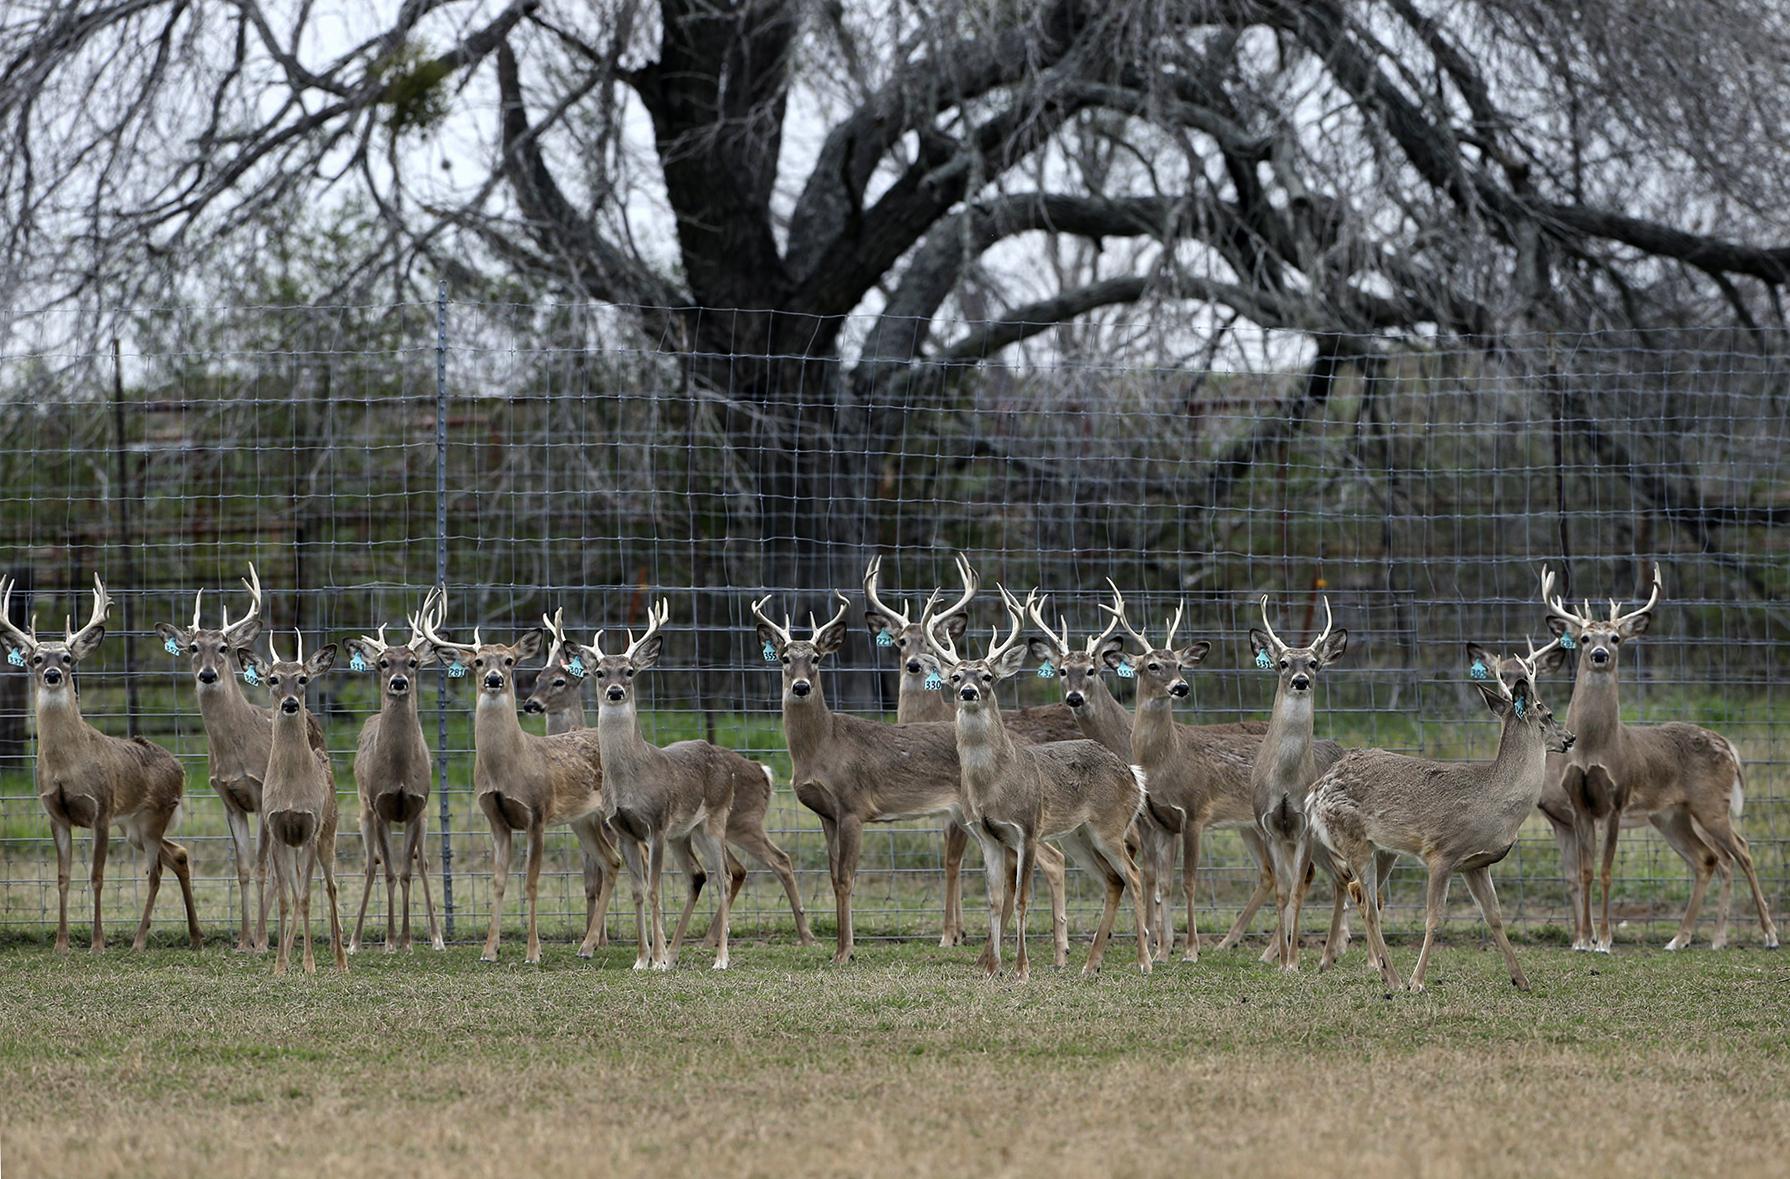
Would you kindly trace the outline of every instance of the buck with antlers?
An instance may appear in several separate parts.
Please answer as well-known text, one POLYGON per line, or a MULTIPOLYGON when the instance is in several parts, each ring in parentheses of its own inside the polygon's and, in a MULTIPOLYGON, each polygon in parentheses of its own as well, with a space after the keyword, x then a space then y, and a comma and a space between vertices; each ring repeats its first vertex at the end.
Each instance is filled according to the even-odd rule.
MULTIPOLYGON (((532 689, 523 703, 523 711, 531 715, 544 715, 546 732, 550 736, 587 728, 583 706, 583 686, 590 672, 582 659, 569 653, 563 619, 563 609, 556 609, 552 616, 541 616, 550 641, 545 663, 535 676, 532 689)), ((597 948, 608 944, 606 917, 617 875, 610 867, 611 859, 585 850, 581 856, 587 909, 587 929, 595 930, 597 948)), ((616 833, 604 822, 601 835, 613 848, 617 841, 616 833)))
POLYGON ((1489 763, 1436 762, 1375 750, 1347 752, 1311 789, 1304 808, 1316 841, 1330 853, 1340 878, 1366 922, 1368 940, 1387 988, 1398 989, 1401 984, 1380 930, 1378 893, 1385 869, 1397 853, 1422 858, 1428 870, 1424 939, 1409 986, 1421 991, 1451 876, 1461 873, 1506 962, 1513 985, 1527 991, 1529 985, 1506 936, 1489 869, 1509 852, 1541 795, 1548 751, 1564 752, 1573 748, 1574 735, 1561 727, 1536 691, 1537 662, 1558 647, 1558 638, 1540 651, 1501 661, 1476 644, 1468 644, 1469 677, 1502 727, 1496 757, 1489 763))
POLYGON ((1030 746, 1013 740, 1003 725, 996 687, 1023 667, 1029 655, 1021 633, 1036 593, 1023 606, 1001 587, 1011 626, 1004 641, 995 629, 987 653, 979 659, 963 659, 948 636, 935 630, 930 605, 922 616, 922 629, 956 700, 955 735, 962 777, 962 807, 965 823, 981 844, 987 871, 990 917, 987 970, 999 972, 1007 893, 1016 894, 1016 978, 1025 979, 1030 972, 1025 932, 1032 871, 1044 839, 1058 839, 1079 864, 1105 883, 1105 906, 1083 974, 1099 970, 1124 891, 1129 888, 1134 904, 1140 971, 1151 972, 1147 910, 1139 872, 1126 843, 1127 832, 1145 804, 1145 773, 1088 738, 1030 746), (1011 871, 1006 865, 1009 850, 1015 859, 1011 871))
MULTIPOLYGON (((941 689, 943 681, 920 626, 907 612, 911 601, 900 611, 885 603, 878 594, 882 557, 873 558, 865 573, 866 623, 877 644, 893 646, 902 662, 897 701, 897 723, 954 722, 956 710, 950 698, 941 689)), ((1006 718, 1008 729, 1021 739, 1035 743, 1078 738, 1084 735, 1073 712, 1061 704, 1018 709, 1006 718)), ((964 929, 961 905, 961 863, 969 836, 961 825, 952 823, 945 830, 945 928, 940 940, 941 947, 961 944, 964 929)), ((979 591, 979 578, 966 558, 959 553, 955 563, 964 588, 958 600, 939 615, 940 624, 953 642, 961 640, 968 624, 968 607, 979 591)), ((936 589, 924 604, 930 608, 939 598, 936 589)))
POLYGON ((337 647, 330 643, 306 658, 300 633, 294 660, 282 660, 270 641, 271 661, 246 648, 234 652, 240 668, 268 687, 276 704, 269 758, 262 782, 263 840, 269 844, 268 860, 275 879, 280 915, 280 935, 273 974, 285 975, 296 936, 303 929, 302 966, 307 975, 315 972, 310 915, 313 874, 321 864, 329 908, 332 952, 337 970, 347 972, 335 874, 335 845, 339 818, 332 764, 328 755, 311 745, 312 722, 305 701, 310 680, 323 676, 333 665, 337 647))
POLYGON ((727 849, 732 843, 778 876, 786 892, 802 945, 813 944, 790 858, 771 841, 763 826, 772 790, 772 770, 734 751, 702 740, 685 740, 662 748, 647 741, 640 731, 636 692, 637 675, 657 665, 670 604, 663 600, 649 612, 647 629, 638 640, 628 631, 628 646, 619 653, 605 654, 600 630, 590 646, 569 645, 568 654, 585 662, 593 675, 599 700, 598 725, 605 775, 605 816, 620 835, 637 896, 644 890, 650 909, 650 944, 644 926, 635 968, 669 969, 674 966, 688 922, 709 872, 717 882, 713 969, 729 968, 729 925, 732 903, 744 881, 745 870, 727 849), (690 877, 689 897, 668 944, 662 913, 660 882, 667 846, 676 854, 690 877), (647 863, 641 864, 639 845, 646 845, 647 863))
MULTIPOLYGON (((1643 607, 1625 614, 1612 599, 1608 620, 1594 619, 1588 600, 1580 613, 1570 612, 1554 588, 1554 575, 1544 566, 1541 575, 1541 593, 1555 641, 1547 667, 1559 666, 1569 649, 1579 651, 1567 723, 1579 739, 1569 756, 1558 759, 1550 768, 1573 812, 1577 878, 1574 949, 1608 952, 1612 949, 1611 904, 1613 865, 1624 815, 1647 816, 1691 865, 1697 876, 1680 926, 1668 949, 1689 945, 1710 875, 1719 868, 1730 882, 1733 863, 1738 863, 1751 888, 1766 946, 1777 947, 1778 939, 1746 840, 1736 828, 1744 798, 1741 759, 1732 744, 1717 733, 1680 721, 1654 726, 1627 725, 1621 721, 1618 696, 1618 657, 1622 644, 1647 632, 1664 584, 1656 562, 1650 597, 1643 607), (1593 856, 1600 822, 1605 825, 1601 865, 1602 909, 1594 941, 1590 905, 1593 856)), ((1729 884, 1724 885, 1719 936, 1725 936, 1729 884)))
POLYGON ((417 615, 409 616, 410 638, 400 643, 387 642, 384 624, 375 635, 346 640, 351 670, 376 672, 380 689, 381 710, 364 723, 353 764, 360 802, 360 828, 366 856, 365 883, 347 952, 357 953, 378 867, 383 863, 386 889, 385 952, 411 949, 410 894, 413 868, 420 877, 431 946, 445 949, 433 907, 425 842, 427 804, 432 782, 432 758, 417 715, 416 673, 436 660, 417 615), (406 825, 403 849, 396 859, 392 856, 390 827, 398 822, 406 825), (398 888, 402 889, 402 908, 397 905, 398 888))
MULTIPOLYGON (((446 614, 445 589, 436 588, 418 617, 436 658, 476 677, 478 694, 474 714, 474 789, 478 804, 490 827, 493 849, 492 908, 482 961, 497 961, 506 888, 516 831, 524 833, 528 842, 526 885, 528 924, 526 962, 537 965, 541 959, 537 923, 539 873, 543 864, 546 827, 562 823, 570 825, 586 854, 603 857, 613 877, 621 862, 602 832, 603 779, 598 734, 588 729, 547 736, 531 735, 520 726, 514 679, 517 664, 541 652, 543 630, 525 630, 512 645, 484 643, 476 627, 471 645, 451 642, 438 633, 446 614)), ((588 924, 578 955, 588 958, 594 951, 597 930, 588 924)), ((638 920, 641 898, 635 897, 638 920)))
MULTIPOLYGON (((828 851, 829 873, 836 900, 837 932, 835 963, 843 966, 853 955, 852 897, 864 824, 946 815, 953 824, 962 822, 961 778, 953 723, 929 722, 890 725, 831 711, 827 704, 820 674, 820 663, 844 645, 850 600, 839 594, 839 610, 825 625, 816 625, 811 615, 809 639, 794 638, 788 616, 780 627, 764 613, 769 595, 751 604, 757 636, 768 659, 781 665, 783 727, 792 764, 792 786, 799 800, 820 818, 828 851)), ((1054 939, 1058 965, 1067 961, 1067 931, 1062 856, 1049 846, 1041 849, 1039 867, 1045 872, 1052 895, 1054 939)), ((950 924, 940 944, 957 944, 950 924)))
POLYGON ((12 578, 0 576, 0 637, 10 662, 27 670, 35 699, 38 750, 35 769, 38 797, 50 819, 57 854, 58 924, 55 952, 68 952, 68 893, 72 867, 74 826, 94 832, 90 881, 93 895, 92 951, 104 951, 103 890, 111 824, 121 824, 131 845, 145 854, 147 887, 143 913, 132 949, 144 949, 164 868, 172 869, 181 887, 191 945, 196 950, 203 944, 191 887, 190 860, 185 848, 165 837, 178 818, 184 792, 185 775, 173 755, 141 738, 120 739, 98 731, 82 717, 74 676, 77 664, 99 648, 111 602, 101 579, 95 574, 91 616, 78 631, 67 621, 64 640, 38 640, 34 622, 27 634, 11 622, 12 578))
MULTIPOLYGON (((222 625, 213 630, 202 623, 202 590, 196 592, 192 620, 186 627, 160 622, 155 628, 169 654, 188 656, 207 740, 209 781, 222 802, 234 856, 242 919, 236 945, 237 952, 267 949, 268 895, 266 889, 267 841, 251 830, 251 815, 259 821, 263 779, 268 762, 274 727, 274 709, 251 703, 236 678, 238 653, 250 649, 262 628, 262 588, 253 563, 243 583, 250 597, 248 614, 233 623, 225 606, 222 625), (252 865, 255 885, 252 895, 248 884, 252 865), (254 899, 256 915, 251 926, 250 901, 254 899)), ((308 737, 315 751, 326 753, 322 726, 307 712, 308 737)))
POLYGON ((1283 970, 1298 970, 1301 910, 1315 868, 1323 868, 1335 883, 1331 921, 1319 969, 1328 969, 1346 948, 1348 936, 1344 910, 1344 890, 1327 850, 1312 843, 1306 821, 1305 802, 1311 785, 1344 754, 1339 744, 1314 739, 1315 706, 1314 689, 1320 671, 1340 659, 1347 647, 1348 630, 1334 628, 1327 596, 1323 600, 1326 626, 1316 639, 1304 647, 1291 647, 1274 632, 1268 617, 1268 595, 1261 596, 1262 629, 1251 628, 1249 638, 1257 667, 1278 673, 1268 732, 1261 742, 1251 770, 1254 818, 1266 840, 1272 865, 1277 917, 1275 941, 1283 970))

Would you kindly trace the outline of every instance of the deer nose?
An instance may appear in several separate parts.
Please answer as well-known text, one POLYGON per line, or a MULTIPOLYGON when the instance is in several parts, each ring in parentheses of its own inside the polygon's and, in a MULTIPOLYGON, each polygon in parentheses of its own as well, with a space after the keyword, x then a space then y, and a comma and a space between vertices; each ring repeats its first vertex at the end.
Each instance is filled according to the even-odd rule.
POLYGON ((281 711, 287 715, 293 715, 300 711, 300 703, 296 697, 288 696, 281 700, 281 711))
POLYGON ((1309 689, 1310 685, 1310 679, 1305 675, 1301 674, 1293 676, 1290 682, 1290 686, 1297 691, 1304 691, 1309 689))
POLYGON ((906 671, 910 674, 919 674, 923 669, 923 665, 919 659, 911 659, 906 662, 906 671))
POLYGON ((1084 697, 1082 693, 1078 691, 1071 691, 1065 695, 1065 703, 1072 708, 1078 708, 1084 704, 1084 697))
POLYGON ((532 697, 524 702, 523 709, 526 713, 533 714, 539 714, 544 712, 544 706, 537 700, 532 697))
POLYGON ((486 689, 491 690, 501 690, 504 685, 503 677, 499 673, 491 672, 486 675, 483 682, 486 689))
POLYGON ((43 678, 46 685, 54 686, 59 684, 62 678, 62 674, 61 670, 53 667, 48 669, 44 673, 43 678))
POLYGON ((1601 646, 1593 648, 1590 654, 1592 662, 1596 665, 1602 665, 1607 663, 1610 657, 1607 649, 1601 646))
POLYGON ((407 677, 400 675, 396 675, 391 678, 389 685, 390 689, 395 693, 402 693, 408 690, 409 684, 407 677))
POLYGON ((1185 680, 1176 680, 1168 689, 1170 695, 1176 698, 1184 698, 1188 695, 1190 690, 1189 686, 1185 680))
POLYGON ((208 666, 200 670, 197 677, 200 683, 209 685, 217 682, 218 678, 217 672, 208 666))
POLYGON ((807 680, 796 680, 791 685, 791 692, 796 696, 800 698, 805 698, 810 694, 811 686, 807 680))
POLYGON ((959 694, 961 699, 967 701, 975 701, 979 699, 979 690, 973 685, 965 685, 960 690, 959 694))
POLYGON ((621 685, 615 684, 607 686, 606 693, 607 699, 612 702, 621 702, 625 697, 625 690, 621 685))

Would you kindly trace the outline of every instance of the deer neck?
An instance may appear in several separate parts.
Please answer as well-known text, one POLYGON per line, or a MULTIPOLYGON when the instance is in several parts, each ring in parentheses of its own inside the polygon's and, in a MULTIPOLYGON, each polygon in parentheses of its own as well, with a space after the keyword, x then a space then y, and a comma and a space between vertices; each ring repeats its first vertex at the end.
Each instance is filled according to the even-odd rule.
POLYGON ((1612 673, 1582 673, 1576 681, 1568 709, 1567 726, 1576 736, 1575 751, 1588 754, 1615 744, 1622 730, 1617 675, 1612 673))
POLYGON ((811 680, 812 690, 807 698, 794 698, 785 692, 783 716, 786 739, 793 760, 805 762, 818 751, 823 750, 832 737, 832 714, 826 702, 821 677, 818 673, 811 680))
POLYGON ((943 699, 940 692, 926 689, 925 684, 926 673, 909 674, 904 667, 899 683, 897 717, 897 723, 910 723, 949 719, 953 710, 941 706, 939 702, 943 699))
POLYGON ((101 735, 82 717, 75 688, 70 684, 62 691, 47 693, 35 685, 38 748, 40 761, 67 763, 81 760, 83 751, 94 738, 101 735))
POLYGON ((1179 740, 1170 697, 1164 696, 1140 698, 1132 723, 1131 737, 1132 755, 1142 766, 1156 766, 1174 757, 1179 740))
POLYGON ((224 674, 211 684, 195 681, 197 698, 203 722, 208 731, 246 725, 269 710, 258 708, 246 698, 236 677, 224 674))
POLYGON ((1513 715, 1507 715, 1504 720, 1498 748, 1492 766, 1494 789, 1512 799, 1528 798, 1524 814, 1539 800, 1544 785, 1546 756, 1546 741, 1540 729, 1520 721, 1513 715))
POLYGON ((1090 690, 1084 693, 1083 705, 1074 714, 1081 730, 1087 737, 1112 750, 1127 749, 1131 746, 1134 718, 1111 694, 1104 681, 1096 677, 1092 679, 1090 690))
POLYGON ((399 727, 420 729, 416 688, 399 695, 384 691, 380 714, 388 731, 395 731, 399 727))
POLYGON ((507 687, 496 695, 479 689, 474 713, 475 775, 480 774, 481 766, 487 769, 516 764, 525 755, 528 735, 522 728, 517 713, 513 687, 507 687))
POLYGON ((994 782, 1016 758, 1016 749, 1004 726, 998 703, 990 694, 983 707, 972 711, 957 707, 955 723, 960 766, 963 785, 974 806, 975 797, 984 795, 994 782))
POLYGON ((587 725, 581 693, 568 702, 548 713, 546 720, 546 730, 548 735, 555 735, 585 729, 587 725))
POLYGON ((1313 776, 1311 761, 1315 722, 1315 701, 1311 692, 1294 695, 1283 688, 1277 689, 1267 730, 1260 748, 1260 757, 1267 759, 1267 769, 1276 779, 1309 782, 1313 776))
POLYGON ((308 709, 300 708, 297 712, 288 714, 276 709, 273 718, 273 731, 267 775, 269 781, 287 782, 308 780, 317 767, 317 753, 310 745, 308 731, 308 709))

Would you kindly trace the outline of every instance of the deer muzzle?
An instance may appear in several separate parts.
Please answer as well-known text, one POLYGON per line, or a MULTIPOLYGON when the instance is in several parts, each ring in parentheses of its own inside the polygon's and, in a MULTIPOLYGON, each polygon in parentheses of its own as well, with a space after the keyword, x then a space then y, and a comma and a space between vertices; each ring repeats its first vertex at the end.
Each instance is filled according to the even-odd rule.
POLYGON ((1311 686, 1311 682, 1308 676, 1300 674, 1292 677, 1290 681, 1290 686, 1292 690, 1300 692, 1308 691, 1311 686))
POLYGON ((793 681, 790 686, 790 690, 792 694, 799 698, 806 698, 812 690, 812 686, 809 681, 803 679, 793 681))
POLYGON ((1072 691, 1065 694, 1065 704, 1071 708, 1080 708, 1085 702, 1085 698, 1080 691, 1072 691))
POLYGON ((905 663, 905 668, 908 674, 920 674, 923 670, 923 663, 918 659, 910 659, 905 663))
POLYGON ((523 710, 532 715, 537 715, 545 712, 544 705, 538 700, 532 696, 523 703, 523 710))
POLYGON ((216 683, 219 677, 216 670, 208 666, 200 669, 197 674, 197 678, 200 683, 206 685, 210 685, 216 683))
POLYGON ((1169 686, 1168 691, 1169 695, 1177 699, 1184 698, 1189 695, 1190 689, 1188 683, 1183 679, 1178 679, 1169 686))
POLYGON ((49 667, 43 673, 43 681, 46 686, 54 687, 60 685, 63 677, 62 671, 58 668, 54 667, 49 667))
POLYGON ((501 691, 504 686, 504 679, 502 675, 494 671, 487 673, 483 680, 483 686, 487 691, 496 692, 501 691))
POLYGON ((960 700, 972 702, 980 700, 980 693, 977 687, 971 684, 965 684, 959 691, 960 700))
POLYGON ((1599 645, 1593 647, 1589 654, 1592 665, 1601 667, 1607 665, 1610 660, 1610 652, 1605 646, 1599 645))
POLYGON ((393 675, 388 684, 388 691, 394 695, 402 695, 408 692, 410 685, 408 678, 402 675, 393 675))
POLYGON ((621 684, 611 684, 606 688, 605 693, 606 699, 613 703, 620 703, 624 701, 626 696, 626 690, 621 684))
POLYGON ((280 708, 282 713, 289 716, 297 714, 301 708, 300 702, 296 696, 285 696, 280 703, 280 708))

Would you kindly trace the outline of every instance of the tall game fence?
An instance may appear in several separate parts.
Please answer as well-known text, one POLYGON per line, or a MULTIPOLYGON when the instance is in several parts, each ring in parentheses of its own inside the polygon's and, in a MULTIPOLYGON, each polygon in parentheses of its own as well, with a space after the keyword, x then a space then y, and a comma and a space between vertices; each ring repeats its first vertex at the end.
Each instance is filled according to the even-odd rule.
MULTIPOLYGON (((860 582, 867 558, 883 553, 883 592, 918 600, 968 552, 990 582, 1045 589, 1077 634, 1096 626, 1108 576, 1153 623, 1185 598, 1191 635, 1214 641, 1182 720, 1265 717, 1274 678, 1252 667, 1245 635, 1266 592, 1283 636, 1321 626, 1323 598, 1351 635, 1346 661, 1322 677, 1319 735, 1444 758, 1490 757, 1497 728, 1464 681, 1463 640, 1507 647, 1547 634, 1536 591, 1540 564, 1561 568, 1573 599, 1636 598, 1658 559, 1667 590, 1654 630, 1623 653, 1622 710, 1631 722, 1695 720, 1732 738, 1748 763, 1744 826, 1769 900, 1785 904, 1790 816, 1786 704, 1790 401, 1783 334, 1695 329, 1454 339, 1261 336, 1189 329, 1174 360, 1147 367, 1108 362, 1141 324, 1045 335, 1003 351, 1000 325, 963 325, 994 352, 945 364, 874 364, 753 352, 764 315, 710 310, 451 302, 377 306, 148 309, 97 351, 72 321, 17 324, 0 360, 0 567, 20 580, 13 618, 50 629, 83 610, 94 570, 117 600, 105 645, 79 672, 83 713, 106 732, 137 732, 174 750, 190 774, 181 838, 194 853, 202 923, 230 929, 238 888, 187 665, 164 653, 153 624, 187 619, 203 586, 209 613, 244 605, 238 581, 253 560, 266 587, 269 624, 319 643, 399 623, 437 581, 448 585, 451 632, 505 637, 560 606, 578 635, 640 625, 650 598, 671 599, 666 654, 644 682, 642 712, 650 739, 708 737, 773 766, 772 837, 793 855, 810 909, 831 913, 822 831, 792 795, 778 715, 779 682, 752 633, 748 602, 764 592, 801 623, 851 594, 853 637, 825 674, 834 707, 893 717, 896 665, 863 624, 860 582), (738 343, 725 354, 687 352, 695 318, 722 318, 738 343)), ((490 840, 472 797, 471 689, 429 672, 422 721, 440 762, 428 836, 455 937, 473 937, 488 917, 490 840)), ((25 675, 0 667, 0 920, 5 937, 40 937, 55 923, 55 850, 31 780, 35 749, 25 675)), ((936 821, 872 828, 855 893, 860 935, 936 933, 943 851, 936 821)), ((342 788, 344 897, 358 899, 362 859, 349 761, 375 685, 339 665, 315 690, 342 788)), ((1624 835, 1619 912, 1633 930, 1675 922, 1691 878, 1661 838, 1645 828, 1624 835)), ((1566 905, 1552 840, 1538 821, 1495 872, 1509 919, 1533 930, 1565 921, 1566 905)), ((1241 905, 1255 874, 1235 833, 1207 838, 1200 891, 1202 922, 1215 928, 1241 905)), ((544 922, 568 935, 585 911, 575 841, 553 832, 541 895, 544 922)), ((741 933, 781 931, 788 915, 776 880, 755 871, 734 913, 741 933)), ((114 861, 107 902, 124 922, 141 906, 141 875, 114 861)), ((1026 704, 1053 700, 1054 682, 1026 673, 1009 690, 1026 704)), ((1075 882, 1070 919, 1084 931, 1099 907, 1094 888, 1075 882)), ((1400 875, 1391 902, 1408 918, 1421 893, 1400 875)), ((1545 684, 1546 699, 1564 713, 1571 669, 1545 684)), ((611 934, 633 933, 617 904, 611 934)))

